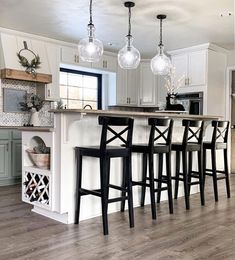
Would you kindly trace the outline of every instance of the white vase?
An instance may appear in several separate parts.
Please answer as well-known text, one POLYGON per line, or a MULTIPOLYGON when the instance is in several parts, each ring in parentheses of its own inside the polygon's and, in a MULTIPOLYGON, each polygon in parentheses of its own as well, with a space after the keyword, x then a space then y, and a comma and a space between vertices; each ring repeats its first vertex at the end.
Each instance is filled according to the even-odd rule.
POLYGON ((39 113, 40 112, 34 111, 31 112, 30 121, 30 125, 36 126, 40 126, 39 113))

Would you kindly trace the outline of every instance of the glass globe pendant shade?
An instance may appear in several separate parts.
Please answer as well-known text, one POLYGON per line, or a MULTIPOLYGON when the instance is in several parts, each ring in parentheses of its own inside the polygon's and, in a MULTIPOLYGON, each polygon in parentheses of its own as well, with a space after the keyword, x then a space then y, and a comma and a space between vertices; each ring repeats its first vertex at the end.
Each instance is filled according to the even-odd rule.
POLYGON ((132 45, 133 40, 132 36, 126 36, 126 40, 127 42, 125 46, 119 51, 118 56, 118 60, 119 66, 123 69, 136 69, 138 66, 140 62, 140 52, 132 45))
POLYGON ((103 54, 103 45, 101 41, 95 38, 95 33, 94 35, 95 28, 93 24, 89 24, 88 27, 88 37, 81 40, 80 41, 78 47, 79 54, 80 58, 82 61, 91 62, 98 62, 103 54))
POLYGON ((157 55, 156 56, 152 58, 151 63, 151 68, 152 72, 156 75, 165 75, 169 74, 170 70, 172 67, 171 60, 164 54, 163 50, 163 46, 159 46, 159 50, 157 55))

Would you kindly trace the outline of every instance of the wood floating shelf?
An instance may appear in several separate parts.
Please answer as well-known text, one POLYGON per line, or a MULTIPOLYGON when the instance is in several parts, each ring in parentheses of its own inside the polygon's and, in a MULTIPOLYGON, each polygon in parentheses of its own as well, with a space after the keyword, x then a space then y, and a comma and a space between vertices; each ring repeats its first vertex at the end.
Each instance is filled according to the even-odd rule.
POLYGON ((34 82, 43 83, 45 84, 52 83, 52 75, 48 74, 37 73, 35 76, 24 71, 11 69, 2 69, 1 72, 1 78, 4 79, 11 79, 27 81, 34 82))

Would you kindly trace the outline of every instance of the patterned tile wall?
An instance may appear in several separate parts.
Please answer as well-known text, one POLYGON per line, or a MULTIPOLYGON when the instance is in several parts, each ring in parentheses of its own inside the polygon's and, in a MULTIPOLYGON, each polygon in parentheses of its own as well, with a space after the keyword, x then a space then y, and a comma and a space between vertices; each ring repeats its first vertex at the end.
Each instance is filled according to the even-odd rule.
MULTIPOLYGON (((4 112, 3 109, 3 89, 6 88, 14 89, 25 90, 29 93, 36 93, 36 84, 38 83, 24 81, 12 80, 3 79, 2 82, 1 86, 2 86, 1 90, 0 103, 0 125, 5 126, 23 126, 21 125, 26 124, 29 122, 30 114, 29 112, 9 113, 4 112)), ((48 110, 49 110, 51 105, 50 102, 46 102, 43 107, 40 111, 40 117, 39 115, 41 127, 42 126, 53 126, 53 114, 49 113, 48 110)))

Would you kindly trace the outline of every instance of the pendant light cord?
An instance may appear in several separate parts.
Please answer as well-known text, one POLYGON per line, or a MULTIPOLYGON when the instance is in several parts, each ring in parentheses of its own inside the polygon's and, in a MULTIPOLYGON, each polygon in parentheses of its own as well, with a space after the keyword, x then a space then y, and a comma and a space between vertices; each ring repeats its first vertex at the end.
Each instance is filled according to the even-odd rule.
POLYGON ((163 46, 162 41, 162 19, 160 19, 160 38, 159 47, 163 46))
POLYGON ((92 14, 92 0, 90 0, 90 8, 89 6, 90 18, 89 25, 93 25, 92 14))
POLYGON ((126 36, 131 36, 131 7, 127 8, 129 9, 129 18, 128 23, 129 21, 128 35, 126 36))

